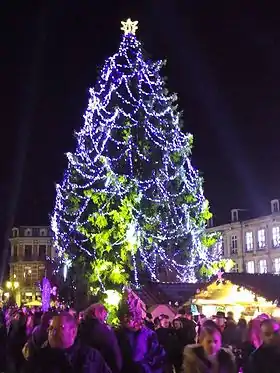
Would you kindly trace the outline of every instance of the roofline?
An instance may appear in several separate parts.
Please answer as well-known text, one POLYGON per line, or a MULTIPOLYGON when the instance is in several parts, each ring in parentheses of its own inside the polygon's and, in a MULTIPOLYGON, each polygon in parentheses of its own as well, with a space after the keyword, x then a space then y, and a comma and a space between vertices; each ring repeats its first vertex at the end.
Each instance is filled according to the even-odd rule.
POLYGON ((226 230, 230 228, 238 228, 247 224, 251 224, 251 223, 263 221, 270 220, 277 217, 280 218, 280 213, 274 213, 272 214, 266 215, 254 218, 244 220, 240 220, 235 222, 232 222, 215 226, 211 227, 208 227, 207 230, 209 232, 213 232, 221 230, 226 230))

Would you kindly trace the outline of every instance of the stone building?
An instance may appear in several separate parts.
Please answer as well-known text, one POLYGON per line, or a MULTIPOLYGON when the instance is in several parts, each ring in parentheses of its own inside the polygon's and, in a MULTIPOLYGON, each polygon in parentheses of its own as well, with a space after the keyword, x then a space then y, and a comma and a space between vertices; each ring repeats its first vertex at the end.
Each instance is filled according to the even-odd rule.
POLYGON ((10 280, 8 284, 8 287, 16 292, 16 297, 17 303, 26 303, 37 300, 41 301, 40 282, 44 276, 51 276, 52 271, 51 264, 55 257, 55 251, 52 244, 52 232, 48 226, 20 226, 12 229, 12 235, 10 239, 10 245, 11 249, 10 256, 10 280), (14 286, 18 289, 13 289, 14 286))
POLYGON ((236 272, 259 273, 269 273, 280 274, 280 219, 279 200, 275 199, 270 202, 270 214, 252 219, 242 219, 242 210, 236 209, 231 210, 231 223, 218 226, 209 225, 208 232, 221 232, 222 239, 219 244, 224 258, 230 258, 235 262, 235 266, 232 270, 236 272))

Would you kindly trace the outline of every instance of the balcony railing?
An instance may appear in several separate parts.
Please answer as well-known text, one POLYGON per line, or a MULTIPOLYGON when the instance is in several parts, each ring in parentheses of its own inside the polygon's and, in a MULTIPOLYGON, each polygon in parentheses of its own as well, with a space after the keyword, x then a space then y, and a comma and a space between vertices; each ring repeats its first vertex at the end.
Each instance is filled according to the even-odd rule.
POLYGON ((45 261, 47 260, 47 256, 45 255, 33 255, 29 256, 11 256, 10 258, 10 262, 19 262, 24 261, 24 262, 41 261, 45 261))
POLYGON ((280 239, 278 238, 276 238, 272 240, 272 247, 275 248, 279 248, 280 246, 280 239))

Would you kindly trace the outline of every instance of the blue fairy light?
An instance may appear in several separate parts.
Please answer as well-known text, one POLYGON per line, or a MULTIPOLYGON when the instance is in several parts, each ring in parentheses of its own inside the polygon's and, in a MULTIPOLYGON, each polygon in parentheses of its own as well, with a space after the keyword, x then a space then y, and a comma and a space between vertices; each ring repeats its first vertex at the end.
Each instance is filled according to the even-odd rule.
MULTIPOLYGON (((181 132, 181 115, 176 106, 177 95, 168 93, 164 80, 160 75, 160 71, 165 62, 161 61, 153 62, 145 58, 141 45, 135 35, 137 24, 129 20, 121 24, 124 32, 119 49, 116 54, 106 60, 95 87, 89 90, 90 99, 84 117, 84 126, 76 133, 77 145, 74 153, 67 153, 68 164, 62 183, 56 186, 56 198, 51 224, 55 239, 55 245, 63 263, 66 253, 68 268, 70 257, 73 261, 77 253, 72 251, 73 245, 92 262, 97 259, 95 250, 87 236, 81 233, 81 227, 87 227, 89 216, 94 213, 92 198, 85 192, 104 193, 108 200, 116 197, 120 200, 128 195, 132 189, 137 191, 138 198, 137 205, 132 207, 133 222, 123 240, 133 231, 135 235, 133 242, 138 248, 131 258, 136 285, 138 283, 139 259, 153 280, 158 280, 158 265, 164 263, 165 268, 177 274, 178 281, 195 281, 195 271, 198 266, 218 259, 202 243, 202 237, 205 233, 205 221, 204 214, 207 208, 202 186, 203 181, 198 172, 191 164, 192 135, 181 132), (127 182, 119 181, 121 175, 127 182)), ((123 243, 115 242, 116 258, 120 257, 117 248, 123 243)), ((107 215, 102 206, 97 213, 107 215)))

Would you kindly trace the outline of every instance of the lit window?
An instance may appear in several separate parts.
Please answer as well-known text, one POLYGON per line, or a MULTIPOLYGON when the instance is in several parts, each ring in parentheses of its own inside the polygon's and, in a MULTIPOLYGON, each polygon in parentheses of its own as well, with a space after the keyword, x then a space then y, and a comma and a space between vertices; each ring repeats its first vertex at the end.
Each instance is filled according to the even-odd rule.
POLYGON ((280 258, 275 258, 274 261, 274 270, 275 274, 280 274, 280 258))
POLYGON ((272 237, 273 245, 274 247, 278 247, 280 244, 280 227, 278 226, 276 226, 272 228, 272 237))
POLYGON ((237 237, 236 235, 232 235, 231 238, 231 252, 232 254, 236 254, 237 253, 237 249, 238 245, 237 237))
POLYGON ((265 229, 261 229, 259 230, 258 231, 258 248, 262 249, 263 248, 265 247, 266 242, 265 233, 265 229))
POLYGON ((254 261, 248 261, 247 264, 247 272, 253 274, 255 271, 255 265, 254 261))
POLYGON ((224 240, 222 237, 219 243, 220 247, 219 245, 219 249, 221 256, 224 256, 225 255, 224 248, 224 240))
POLYGON ((259 263, 259 272, 262 273, 267 273, 267 262, 264 258, 263 260, 260 260, 259 263))
POLYGON ((212 250, 212 254, 214 255, 223 256, 225 255, 224 248, 224 244, 222 236, 215 244, 214 246, 213 244, 212 250))
POLYGON ((245 240, 246 242, 246 250, 248 251, 252 251, 253 249, 253 232, 246 232, 245 240))

